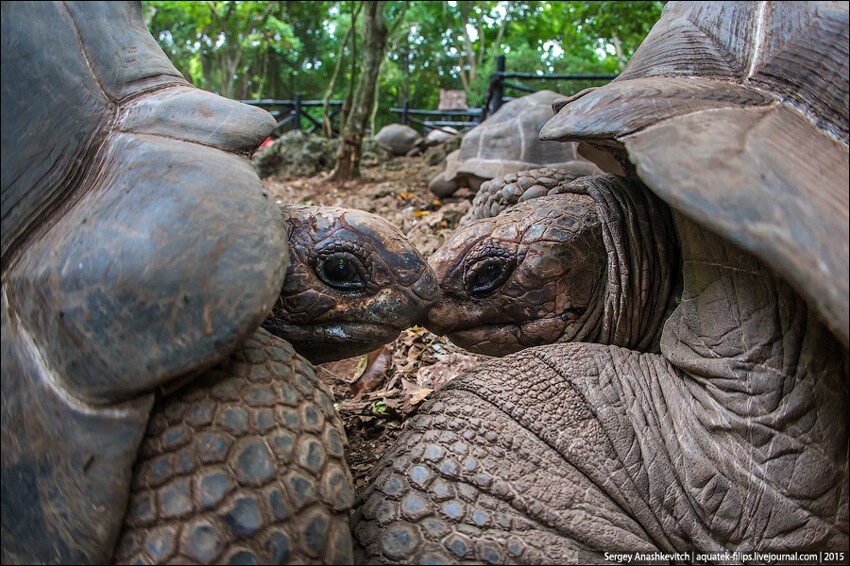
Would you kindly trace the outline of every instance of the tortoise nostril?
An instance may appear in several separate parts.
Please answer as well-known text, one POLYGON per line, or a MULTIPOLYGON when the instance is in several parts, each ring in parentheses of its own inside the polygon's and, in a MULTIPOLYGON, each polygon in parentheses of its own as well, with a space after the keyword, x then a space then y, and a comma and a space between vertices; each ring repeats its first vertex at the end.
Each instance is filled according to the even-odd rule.
POLYGON ((429 305, 438 300, 440 292, 436 276, 431 268, 426 266, 426 267, 419 279, 410 289, 421 299, 429 305))

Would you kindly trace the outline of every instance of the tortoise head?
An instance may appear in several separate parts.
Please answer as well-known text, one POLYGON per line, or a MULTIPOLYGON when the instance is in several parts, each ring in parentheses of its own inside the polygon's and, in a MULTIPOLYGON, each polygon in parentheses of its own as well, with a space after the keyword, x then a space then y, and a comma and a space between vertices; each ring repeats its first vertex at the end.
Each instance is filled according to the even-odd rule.
POLYGON ((582 177, 558 188, 559 193, 520 202, 493 218, 479 219, 463 226, 429 260, 440 284, 441 298, 429 312, 426 326, 433 332, 446 335, 461 347, 480 353, 503 356, 528 347, 558 342, 582 341, 616 345, 647 352, 656 347, 663 321, 676 291, 678 245, 668 209, 639 184, 611 175, 582 177))
POLYGON ((446 334, 456 344, 476 352, 493 355, 504 355, 532 346, 564 340, 580 340, 596 334, 601 323, 606 271, 606 253, 599 219, 593 199, 587 195, 567 194, 540 198, 517 205, 494 218, 482 219, 462 227, 432 256, 430 263, 440 283, 441 299, 429 312, 426 326, 435 333, 446 334))
POLYGON ((281 292, 271 314, 263 324, 266 329, 292 343, 297 351, 315 363, 363 354, 393 340, 401 331, 420 320, 437 298, 438 289, 435 277, 422 256, 392 224, 382 218, 363 211, 328 207, 288 206, 283 209, 288 224, 290 264, 281 292))

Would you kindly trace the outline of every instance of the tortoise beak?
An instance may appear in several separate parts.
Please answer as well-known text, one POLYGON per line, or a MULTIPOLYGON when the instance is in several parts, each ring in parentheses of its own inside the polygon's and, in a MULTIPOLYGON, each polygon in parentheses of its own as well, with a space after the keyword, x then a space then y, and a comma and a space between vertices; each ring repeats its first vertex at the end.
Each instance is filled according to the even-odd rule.
MULTIPOLYGON (((433 306, 438 300, 440 296, 440 291, 436 275, 430 266, 426 265, 424 270, 418 281, 409 288, 414 294, 422 300, 423 305, 426 310, 433 306)), ((427 315, 427 312, 422 313, 427 315)))
POLYGON ((439 298, 431 307, 426 314, 424 322, 424 326, 431 332, 440 336, 443 336, 452 329, 452 317, 454 313, 456 319, 456 312, 447 301, 439 298))

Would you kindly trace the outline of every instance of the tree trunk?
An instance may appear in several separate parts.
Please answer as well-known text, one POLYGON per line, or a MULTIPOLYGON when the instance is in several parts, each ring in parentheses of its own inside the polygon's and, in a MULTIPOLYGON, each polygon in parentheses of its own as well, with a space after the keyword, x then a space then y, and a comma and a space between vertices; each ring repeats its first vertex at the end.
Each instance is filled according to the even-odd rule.
POLYGON ((209 57, 201 57, 201 64, 202 72, 204 79, 204 84, 203 88, 208 91, 214 92, 213 73, 211 68, 212 62, 211 64, 212 59, 209 57))
POLYGON ((388 32, 383 12, 384 1, 368 1, 366 5, 366 10, 364 22, 365 28, 361 71, 357 87, 342 136, 342 143, 337 153, 336 165, 330 179, 338 181, 343 181, 360 177, 360 161, 363 138, 373 101, 379 73, 385 52, 388 32))
POLYGON ((404 54, 404 75, 403 73, 404 78, 399 99, 398 97, 397 104, 399 105, 403 104, 404 100, 411 98, 410 79, 410 69, 411 63, 410 58, 411 55, 409 46, 405 41, 404 54))
MULTIPOLYGON (((501 41, 503 37, 509 17, 511 13, 512 7, 512 2, 510 1, 505 4, 506 15, 502 21, 497 33, 495 40, 492 45, 493 45, 497 55, 502 53, 501 48, 501 41)), ((483 61, 483 48, 484 46, 482 42, 482 57, 479 61, 483 61)))
POLYGON ((376 88, 374 94, 372 107, 368 117, 369 125, 369 130, 374 136, 376 132, 376 125, 375 121, 379 105, 380 90, 376 88))
MULTIPOLYGON (((255 99, 262 99, 268 75, 268 48, 261 53, 259 76, 260 78, 258 83, 255 88, 255 91, 250 98, 255 99)), ((271 96, 266 98, 272 98, 271 96)))
POLYGON ((358 74, 357 39, 356 26, 357 16, 364 3, 362 2, 356 3, 352 0, 351 13, 351 27, 355 30, 352 36, 351 61, 350 75, 347 92, 341 108, 339 133, 341 137, 345 130, 347 121, 350 116, 350 109, 352 105, 356 81, 358 74), (355 12, 355 4, 357 4, 357 8, 355 12))
POLYGON ((227 74, 223 86, 223 96, 231 99, 235 98, 238 85, 237 83, 238 77, 237 73, 242 57, 241 49, 233 48, 230 53, 225 55, 225 67, 227 74))
MULTIPOLYGON (((461 14, 461 26, 460 28, 463 41, 463 49, 466 59, 466 65, 469 67, 467 71, 467 82, 472 88, 477 78, 476 56, 473 44, 467 28, 470 23, 474 1, 472 2, 467 0, 459 2, 461 14)), ((461 57, 460 62, 461 70, 463 73, 463 58, 461 57)), ((471 94, 467 92, 468 97, 471 94)))

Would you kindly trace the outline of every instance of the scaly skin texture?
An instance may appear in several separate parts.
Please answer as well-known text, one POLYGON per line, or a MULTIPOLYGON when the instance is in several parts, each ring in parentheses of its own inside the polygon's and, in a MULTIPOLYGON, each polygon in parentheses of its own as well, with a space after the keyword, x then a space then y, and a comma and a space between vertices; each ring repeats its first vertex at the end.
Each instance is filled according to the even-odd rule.
POLYGON ((422 256, 397 228, 384 219, 364 211, 329 207, 292 206, 282 207, 288 228, 290 263, 281 293, 263 327, 272 333, 291 342, 297 351, 315 363, 363 354, 395 339, 401 331, 420 320, 439 295, 436 279, 422 256))
POLYGON ((347 442, 330 393, 317 378, 310 365, 286 343, 261 329, 224 363, 195 381, 183 392, 163 398, 155 405, 135 468, 128 511, 115 559, 119 563, 228 563, 233 560, 253 560, 257 563, 350 563, 352 559, 348 515, 354 497, 352 479, 343 455, 347 442))
POLYGON ((795 292, 760 261, 706 230, 677 217, 685 261, 683 299, 666 324, 661 341, 662 355, 646 354, 611 346, 575 343, 536 347, 493 362, 447 385, 423 410, 373 472, 374 480, 363 495, 353 520, 359 559, 369 563, 437 561, 443 563, 572 563, 603 560, 605 550, 847 551, 848 541, 848 354, 795 292))
POLYGON ((545 167, 510 173, 484 182, 476 193, 471 207, 460 221, 461 226, 481 218, 494 218, 504 210, 518 203, 543 196, 560 193, 560 189, 564 187, 577 178, 588 173, 572 169, 558 169, 545 167))
POLYGON ((663 322, 675 302, 678 283, 678 246, 669 209, 638 182, 628 182, 612 175, 584 177, 569 182, 549 169, 521 172, 518 182, 507 176, 501 183, 491 182, 487 193, 503 195, 494 202, 509 208, 494 218, 480 218, 466 223, 428 260, 440 283, 441 298, 429 312, 426 325, 433 332, 446 335, 455 343, 479 354, 506 355, 528 347, 558 342, 581 341, 616 345, 642 351, 656 351, 663 322), (548 196, 540 196, 541 187, 551 186, 548 196))

